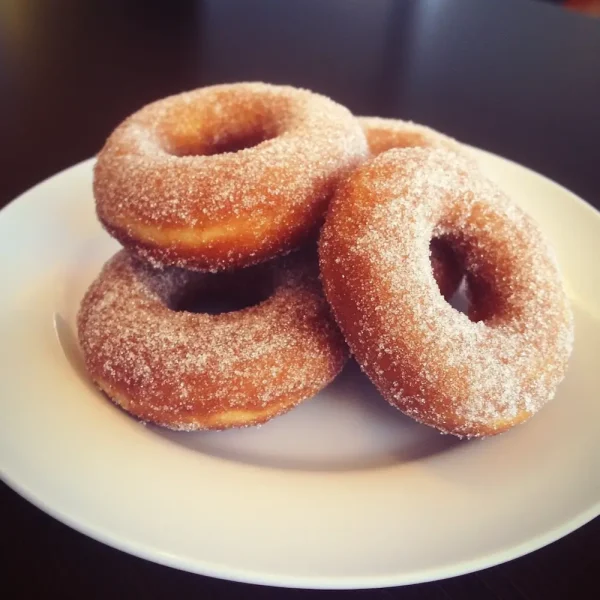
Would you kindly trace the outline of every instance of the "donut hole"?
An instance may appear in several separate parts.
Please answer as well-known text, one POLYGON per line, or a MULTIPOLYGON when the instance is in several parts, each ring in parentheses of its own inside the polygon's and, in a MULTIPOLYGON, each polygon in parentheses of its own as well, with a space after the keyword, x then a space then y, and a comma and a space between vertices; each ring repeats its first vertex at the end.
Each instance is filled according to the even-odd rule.
POLYGON ((226 136, 214 142, 208 149, 205 155, 213 155, 225 153, 233 153, 254 147, 274 137, 264 130, 259 130, 246 133, 245 135, 235 136, 226 136))
POLYGON ((466 315, 471 319, 470 313, 471 301, 469 295, 469 290, 467 278, 464 278, 454 294, 447 300, 451 307, 459 312, 466 315))
POLYGON ((191 282, 181 290, 172 301, 170 308, 178 313, 182 311, 199 314, 208 314, 213 315, 236 312, 258 305, 268 299, 274 291, 274 284, 273 279, 263 274, 254 278, 226 273, 204 276, 201 281, 191 282))
POLYGON ((494 281, 494 274, 478 260, 474 260, 473 250, 458 240, 447 237, 433 238, 430 245, 430 252, 432 269, 440 291, 450 305, 459 312, 466 315, 473 322, 488 321, 502 312, 504 305, 494 281))
POLYGON ((500 312, 502 303, 492 284, 486 279, 469 272, 467 272, 465 280, 469 302, 468 315, 471 321, 476 322, 489 320, 500 312))
POLYGON ((186 140, 171 146, 168 151, 172 155, 180 157, 191 156, 211 156, 226 153, 234 153, 257 146, 263 142, 276 136, 263 128, 251 131, 227 133, 222 133, 213 140, 186 140))
POLYGON ((276 137, 285 131, 287 124, 287 116, 293 108, 293 103, 289 99, 264 95, 259 92, 238 93, 222 90, 209 94, 195 93, 172 98, 158 117, 154 127, 160 145, 165 152, 176 157, 211 156, 221 154, 234 153, 249 149, 276 137))
POLYGON ((430 242, 429 250, 430 260, 430 264, 434 278, 437 283, 439 291, 446 300, 450 301, 460 287, 464 271, 459 255, 449 239, 444 237, 434 237, 430 242))
POLYGON ((281 125, 271 113, 267 111, 251 112, 241 120, 239 114, 234 114, 227 111, 218 115, 207 114, 201 119, 193 115, 188 115, 189 121, 178 126, 172 123, 165 123, 162 137, 164 149, 170 154, 177 157, 196 156, 212 156, 220 154, 234 153, 255 147, 262 143, 278 136, 281 132, 281 125))
POLYGON ((495 304, 492 286, 487 283, 484 279, 468 271, 465 250, 457 241, 447 236, 433 238, 430 242, 430 257, 431 267, 440 292, 452 308, 465 315, 474 322, 489 318, 493 312, 495 304))

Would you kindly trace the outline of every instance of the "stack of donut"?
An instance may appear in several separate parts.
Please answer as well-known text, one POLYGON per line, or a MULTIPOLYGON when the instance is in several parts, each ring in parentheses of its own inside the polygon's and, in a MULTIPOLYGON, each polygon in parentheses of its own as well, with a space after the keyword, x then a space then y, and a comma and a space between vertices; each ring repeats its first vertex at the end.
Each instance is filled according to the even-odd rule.
POLYGON ((98 155, 94 174, 94 193, 99 221, 125 247, 107 263, 84 297, 78 316, 78 334, 87 370, 95 384, 112 400, 137 418, 176 430, 221 429, 262 424, 316 394, 337 376, 351 353, 386 400, 412 418, 445 432, 468 437, 494 435, 526 420, 552 397, 565 373, 573 339, 572 316, 553 255, 535 224, 479 171, 474 160, 460 143, 422 125, 376 118, 356 118, 343 106, 310 91, 259 83, 239 83, 209 87, 170 97, 146 106, 117 126, 98 155), (468 316, 459 312, 448 303, 465 277, 470 303, 468 316), (216 296, 234 308, 215 313, 205 303, 216 296), (241 297, 252 300, 250 306, 237 307, 241 297))

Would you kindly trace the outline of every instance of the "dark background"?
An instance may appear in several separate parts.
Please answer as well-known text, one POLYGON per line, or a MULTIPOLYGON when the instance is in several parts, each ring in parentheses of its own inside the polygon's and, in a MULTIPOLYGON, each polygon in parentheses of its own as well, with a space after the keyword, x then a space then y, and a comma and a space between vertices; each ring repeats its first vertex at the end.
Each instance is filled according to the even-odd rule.
MULTIPOLYGON (((600 20, 567 11, 560 6, 527 0, 222 0, 189 1, 17 0, 0 2, 0 207, 43 178, 94 154, 117 123, 145 103, 182 90, 224 81, 259 80, 303 86, 331 96, 357 113, 416 119, 469 143, 518 161, 567 186, 598 208, 600 204, 600 20)), ((592 598, 600 565, 600 519, 596 520, 558 542, 508 564, 447 581, 374 592, 305 592, 246 586, 183 573, 126 555, 82 536, 35 509, 2 484, 3 589, 18 589, 17 598, 35 597, 54 591, 62 597, 219 598, 234 594, 254 598, 339 598, 512 599, 592 598)))

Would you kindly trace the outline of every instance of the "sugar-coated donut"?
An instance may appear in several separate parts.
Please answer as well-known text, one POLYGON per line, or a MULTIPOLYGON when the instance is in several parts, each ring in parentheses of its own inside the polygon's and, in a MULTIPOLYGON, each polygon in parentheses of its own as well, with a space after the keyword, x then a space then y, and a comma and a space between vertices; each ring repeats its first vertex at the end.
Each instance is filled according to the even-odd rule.
POLYGON ((213 86, 169 97, 146 106, 128 118, 110 135, 98 157, 94 173, 94 192, 98 217, 108 231, 134 253, 157 266, 173 266, 213 271, 258 263, 299 246, 307 236, 317 231, 337 182, 368 155, 367 145, 360 125, 347 109, 326 97, 305 90, 259 83, 238 83, 213 86))
MULTIPOLYGON (((413 147, 422 147, 443 148, 457 153, 466 157, 464 149, 457 141, 429 127, 409 121, 376 117, 358 117, 368 143, 370 153, 374 156, 394 148, 413 147)), ((446 299, 450 299, 457 290, 463 278, 462 268, 451 247, 441 239, 433 239, 431 245, 431 252, 430 256, 433 273, 441 293, 446 299)))
POLYGON ((238 273, 211 275, 174 268, 155 269, 122 250, 107 263, 84 297, 78 316, 78 334, 86 367, 93 381, 117 404, 138 418, 177 430, 222 429, 260 424, 287 411, 325 387, 341 370, 347 358, 347 348, 331 316, 319 282, 315 256, 312 262, 299 253, 280 260, 249 268, 238 273), (237 311, 218 314, 201 314, 177 309, 188 304, 186 298, 214 292, 215 278, 217 287, 242 290, 249 285, 265 285, 271 293, 262 303, 237 311))
POLYGON ((325 292, 352 352, 367 374, 390 403, 418 421, 455 435, 471 437, 498 434, 528 419, 549 400, 564 377, 573 342, 573 318, 555 259, 536 224, 468 161, 457 159, 456 154, 441 150, 411 148, 391 150, 360 166, 339 188, 330 206, 320 241, 320 263, 325 292), (438 293, 429 263, 430 240, 439 236, 455 247, 463 263, 471 296, 469 317, 453 309, 438 293))
POLYGON ((365 133, 371 155, 377 155, 391 149, 407 147, 421 147, 445 149, 467 157, 467 151, 458 141, 430 127, 409 121, 377 117, 359 117, 358 119, 365 133))

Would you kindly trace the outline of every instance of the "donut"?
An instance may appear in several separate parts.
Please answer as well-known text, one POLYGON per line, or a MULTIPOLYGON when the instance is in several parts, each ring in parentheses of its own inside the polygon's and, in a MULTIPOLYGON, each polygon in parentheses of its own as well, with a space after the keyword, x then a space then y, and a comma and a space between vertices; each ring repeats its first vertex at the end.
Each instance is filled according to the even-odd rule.
MULTIPOLYGON (((358 117, 367 141, 370 153, 375 156, 391 149, 407 147, 424 147, 443 148, 461 155, 466 156, 464 149, 457 141, 429 127, 409 121, 376 117, 358 117)), ((458 289, 463 279, 463 274, 461 266, 451 247, 439 238, 431 240, 430 257, 433 273, 439 289, 445 299, 450 300, 458 289)))
POLYGON ((369 149, 372 155, 377 155, 394 148, 415 147, 437 148, 455 152, 460 155, 467 156, 467 151, 458 141, 444 134, 429 127, 409 121, 376 117, 357 117, 366 136, 369 149))
POLYGON ((242 267, 261 262, 300 246, 306 238, 318 231, 337 182, 369 155, 361 126, 347 109, 326 97, 305 90, 259 83, 235 83, 203 88, 162 99, 146 106, 122 122, 109 137, 97 158, 94 171, 94 192, 97 214, 105 229, 133 253, 157 266, 174 266, 204 271, 214 271, 242 267))
POLYGON ((479 437, 497 434, 527 420, 552 398, 565 374, 574 338, 573 317, 554 255, 536 224, 468 161, 449 151, 427 148, 393 149, 360 166, 339 188, 331 204, 319 243, 321 275, 328 301, 355 358, 388 402, 421 423, 460 437, 479 437), (430 239, 441 238, 453 247, 464 266, 470 298, 468 316, 454 309, 439 295, 429 262, 430 239))
POLYGON ((287 411, 325 387, 341 370, 347 358, 347 348, 331 316, 319 282, 316 255, 311 263, 300 253, 234 273, 206 274, 173 267, 156 269, 123 250, 109 261, 84 296, 77 319, 79 340, 86 368, 92 380, 114 402, 139 419, 175 430, 224 429, 261 424, 287 411), (265 299, 253 306, 218 314, 192 312, 194 298, 232 296, 250 287, 259 290, 265 299))

